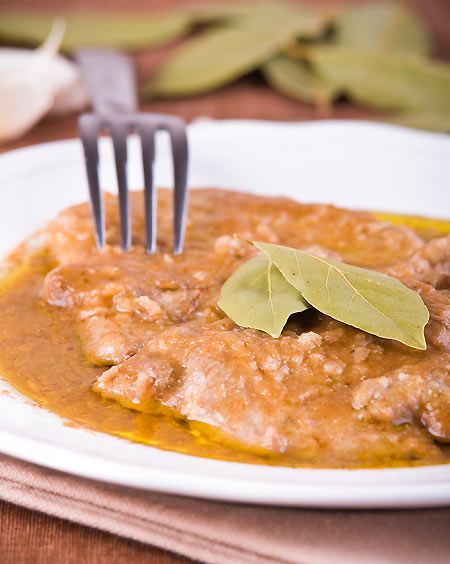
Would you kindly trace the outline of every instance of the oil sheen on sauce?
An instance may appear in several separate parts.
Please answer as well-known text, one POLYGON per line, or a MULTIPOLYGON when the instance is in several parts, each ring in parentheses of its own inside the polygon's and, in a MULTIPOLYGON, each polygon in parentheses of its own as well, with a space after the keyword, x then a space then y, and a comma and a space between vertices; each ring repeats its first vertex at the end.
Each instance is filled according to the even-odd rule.
MULTIPOLYGON (((214 428, 198 423, 191 423, 181 418, 146 414, 121 407, 117 402, 105 400, 91 390, 92 383, 106 369, 89 363, 82 352, 80 343, 69 317, 63 309, 46 306, 39 299, 45 275, 52 267, 44 254, 31 257, 4 278, 0 288, 0 369, 2 377, 19 391, 42 407, 61 416, 67 425, 92 429, 162 449, 203 457, 250 463, 290 466, 311 466, 312 464, 301 460, 254 451, 226 442, 214 428)), ((425 238, 450 233, 450 222, 407 216, 382 213, 375 215, 380 219, 398 224, 407 224, 425 238)), ((386 460, 362 461, 356 466, 363 467, 406 465, 416 465, 415 461, 392 462, 388 456, 386 460)), ((450 448, 441 444, 446 460, 450 460, 450 448)), ((338 467, 341 463, 329 460, 327 466, 338 467)))

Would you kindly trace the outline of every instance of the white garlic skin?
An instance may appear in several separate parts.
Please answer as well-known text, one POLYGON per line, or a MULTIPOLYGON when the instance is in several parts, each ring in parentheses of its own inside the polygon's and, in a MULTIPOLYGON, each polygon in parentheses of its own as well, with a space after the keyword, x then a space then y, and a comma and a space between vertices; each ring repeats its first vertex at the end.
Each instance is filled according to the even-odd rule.
POLYGON ((58 114, 82 110, 89 102, 87 91, 81 80, 80 72, 76 65, 64 57, 39 49, 34 50, 7 48, 0 48, 0 142, 10 141, 19 137, 28 131, 45 115, 50 112, 58 114))

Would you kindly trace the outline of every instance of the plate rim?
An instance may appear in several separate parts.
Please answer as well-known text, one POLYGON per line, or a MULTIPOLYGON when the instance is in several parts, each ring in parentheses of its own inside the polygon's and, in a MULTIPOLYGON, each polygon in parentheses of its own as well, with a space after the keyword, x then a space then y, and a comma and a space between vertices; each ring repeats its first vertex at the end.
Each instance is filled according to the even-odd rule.
MULTIPOLYGON (((271 480, 259 481, 255 484, 248 480, 226 479, 208 476, 207 480, 202 476, 187 476, 182 472, 169 472, 162 470, 145 468, 147 479, 141 474, 142 467, 124 462, 107 461, 107 469, 96 471, 97 463, 104 463, 104 459, 88 454, 80 454, 58 446, 46 445, 46 451, 41 450, 43 444, 11 434, 12 441, 7 448, 1 447, 3 453, 16 458, 51 469, 83 478, 130 488, 215 501, 273 506, 357 509, 374 509, 428 507, 448 507, 450 503, 450 476, 438 476, 438 480, 426 481, 426 491, 417 497, 417 487, 423 485, 419 482, 405 482, 401 479, 418 470, 428 471, 448 465, 421 466, 416 468, 382 469, 315 469, 291 468, 294 473, 311 473, 330 472, 343 475, 384 473, 389 474, 396 473, 396 480, 391 483, 369 483, 353 484, 351 496, 347 490, 343 491, 343 484, 331 482, 325 485, 322 481, 289 484, 289 489, 271 480), (50 465, 45 458, 49 451, 53 454, 54 460, 50 465), (133 481, 124 480, 123 475, 126 470, 133 477, 133 481), (20 456, 24 449, 28 450, 27 459, 20 456)), ((223 464, 248 466, 249 464, 219 461, 223 464)), ((0 444, 7 434, 0 430, 0 444)))

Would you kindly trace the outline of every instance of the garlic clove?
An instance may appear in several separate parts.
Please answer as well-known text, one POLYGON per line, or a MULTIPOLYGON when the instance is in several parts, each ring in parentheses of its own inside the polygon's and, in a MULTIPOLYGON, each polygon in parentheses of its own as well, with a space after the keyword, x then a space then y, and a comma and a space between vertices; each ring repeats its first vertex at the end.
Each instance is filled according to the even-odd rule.
POLYGON ((53 105, 54 93, 54 85, 50 83, 42 83, 41 77, 40 62, 35 60, 35 56, 22 50, 0 49, 0 141, 6 141, 20 136, 35 124, 42 116, 46 114, 53 105))
POLYGON ((22 135, 39 121, 42 117, 53 109, 58 113, 79 110, 86 106, 88 99, 87 91, 83 85, 78 67, 63 57, 56 54, 64 32, 64 24, 58 19, 53 26, 49 37, 41 47, 35 50, 4 48, 0 49, 0 142, 11 140, 22 135))
POLYGON ((87 108, 90 102, 88 91, 82 78, 81 72, 77 65, 61 56, 56 56, 52 62, 52 66, 53 72, 57 73, 60 77, 60 86, 54 98, 54 103, 50 113, 54 115, 59 115, 81 111, 87 108))

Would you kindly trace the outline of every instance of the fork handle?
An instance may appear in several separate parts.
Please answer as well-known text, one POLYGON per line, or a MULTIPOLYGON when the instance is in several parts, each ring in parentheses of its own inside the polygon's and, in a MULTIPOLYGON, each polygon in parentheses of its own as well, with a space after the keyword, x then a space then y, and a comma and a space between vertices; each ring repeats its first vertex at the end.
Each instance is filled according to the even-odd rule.
POLYGON ((84 48, 76 50, 75 57, 80 66, 87 86, 92 98, 94 111, 99 115, 123 114, 133 113, 137 111, 138 106, 135 75, 133 65, 129 57, 115 50, 96 48, 84 48))

